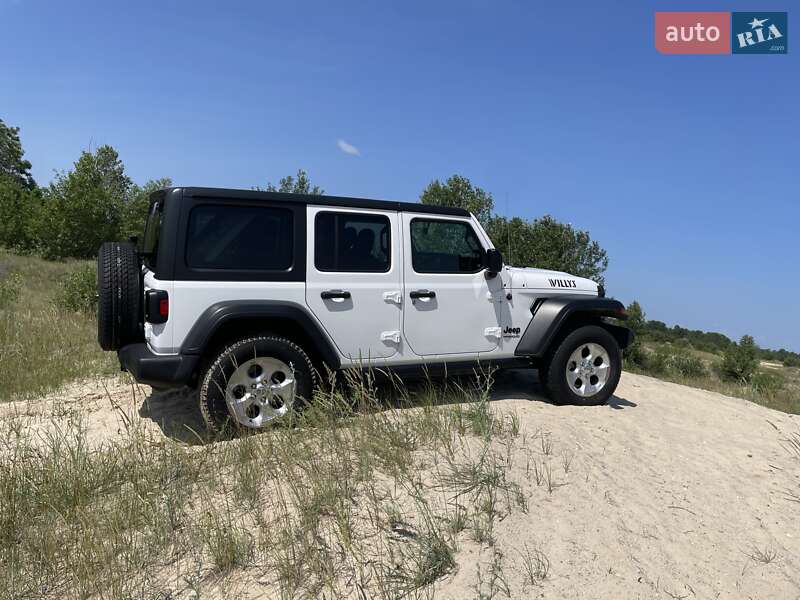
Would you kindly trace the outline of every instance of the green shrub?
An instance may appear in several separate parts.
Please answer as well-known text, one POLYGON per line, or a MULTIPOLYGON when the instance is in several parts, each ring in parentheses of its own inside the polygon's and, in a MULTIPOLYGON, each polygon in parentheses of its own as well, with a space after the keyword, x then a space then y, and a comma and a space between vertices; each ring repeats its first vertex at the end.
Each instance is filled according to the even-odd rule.
POLYGON ((782 390, 784 386, 785 380, 779 373, 769 373, 761 371, 754 373, 749 383, 754 392, 770 396, 782 390))
POLYGON ((703 361, 691 354, 675 354, 670 356, 669 365, 669 369, 682 376, 687 377, 703 377, 707 375, 707 370, 703 361))
POLYGON ((680 348, 677 349, 666 346, 659 346, 653 351, 645 354, 644 366, 646 370, 654 374, 673 374, 685 377, 702 377, 708 374, 706 367, 702 360, 693 355, 687 350, 680 348))
POLYGON ((19 295, 22 283, 22 279, 20 275, 15 273, 10 273, 0 280, 0 309, 6 308, 15 302, 19 295))
POLYGON ((647 370, 653 373, 658 374, 665 373, 669 370, 669 366, 671 361, 671 355, 666 347, 658 347, 655 351, 648 353, 645 363, 647 370))
POLYGON ((757 347, 752 337, 748 335, 743 336, 738 344, 733 344, 725 350, 721 367, 721 375, 725 378, 746 383, 750 382, 757 370, 758 366, 757 347))
POLYGON ((623 358, 626 366, 636 366, 642 368, 646 367, 647 353, 639 340, 634 340, 634 342, 623 351, 623 358))
POLYGON ((78 267, 61 279, 55 301, 56 306, 64 310, 78 312, 91 313, 96 310, 96 267, 90 263, 78 267))
POLYGON ((782 362, 785 367, 796 367, 800 368, 800 359, 792 356, 787 356, 789 357, 784 358, 782 362))

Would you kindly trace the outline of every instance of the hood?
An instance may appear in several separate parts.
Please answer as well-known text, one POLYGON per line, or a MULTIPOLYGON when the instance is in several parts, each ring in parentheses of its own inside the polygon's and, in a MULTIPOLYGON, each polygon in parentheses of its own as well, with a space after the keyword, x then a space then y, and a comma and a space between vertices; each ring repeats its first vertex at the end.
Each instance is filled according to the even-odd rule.
POLYGON ((543 269, 534 268, 506 267, 505 270, 509 278, 509 288, 514 289, 528 289, 540 291, 547 291, 561 293, 567 293, 598 294, 598 285, 594 281, 584 278, 574 276, 567 273, 543 269))

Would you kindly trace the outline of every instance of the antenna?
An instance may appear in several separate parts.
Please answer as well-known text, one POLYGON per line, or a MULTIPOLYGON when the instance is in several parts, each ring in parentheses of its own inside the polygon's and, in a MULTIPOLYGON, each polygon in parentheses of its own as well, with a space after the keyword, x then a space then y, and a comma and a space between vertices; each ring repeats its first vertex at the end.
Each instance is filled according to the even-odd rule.
POLYGON ((506 217, 507 240, 508 254, 508 259, 509 265, 513 266, 512 259, 511 235, 510 230, 509 205, 509 196, 508 192, 505 193, 506 205, 505 209, 506 217))

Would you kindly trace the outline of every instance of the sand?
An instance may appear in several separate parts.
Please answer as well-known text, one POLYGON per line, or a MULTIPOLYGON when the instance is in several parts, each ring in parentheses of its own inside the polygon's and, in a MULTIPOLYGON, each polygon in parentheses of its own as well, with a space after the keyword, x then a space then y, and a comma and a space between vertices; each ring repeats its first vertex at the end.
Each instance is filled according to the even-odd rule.
MULTIPOLYGON (((531 501, 527 512, 514 511, 495 525, 495 545, 482 546, 466 538, 458 543, 458 570, 436 583, 434 598, 476 598, 477 567, 485 573, 494 558, 502 561, 503 584, 512 598, 702 598, 800 598, 800 458, 787 447, 786 438, 800 431, 800 417, 787 415, 736 398, 625 373, 610 404, 599 407, 558 407, 538 396, 534 376, 523 372, 500 374, 493 395, 493 409, 517 415, 521 433, 534 442, 543 431, 554 443, 549 460, 556 482, 551 494, 531 482, 523 460, 515 462, 508 477, 522 484, 531 501), (537 548, 550 560, 548 576, 536 586, 525 582, 522 553, 537 548)), ((30 427, 44 426, 54 412, 84 411, 90 440, 97 443, 123 432, 125 424, 114 404, 155 433, 192 444, 203 425, 191 394, 180 392, 154 394, 147 388, 136 388, 117 379, 74 385, 43 400, 0 404, 0 418, 16 417, 30 427)), ((235 586, 242 597, 265 597, 253 579, 235 586)), ((502 590, 495 597, 507 597, 502 590)))

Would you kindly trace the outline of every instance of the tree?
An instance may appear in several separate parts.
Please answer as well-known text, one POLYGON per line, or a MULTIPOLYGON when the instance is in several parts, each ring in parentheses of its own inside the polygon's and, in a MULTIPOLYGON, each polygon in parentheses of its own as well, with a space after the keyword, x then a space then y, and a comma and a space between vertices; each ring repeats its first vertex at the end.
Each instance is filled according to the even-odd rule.
POLYGON ((491 217, 494 205, 491 194, 472 184, 468 178, 458 175, 453 175, 443 184, 438 180, 432 181, 421 194, 420 201, 424 204, 440 206, 464 208, 475 215, 482 224, 487 223, 491 217))
POLYGON ((22 187, 31 190, 37 186, 30 172, 32 164, 23 158, 24 153, 19 135, 19 127, 8 127, 0 118, 0 179, 6 179, 22 187))
POLYGON ((266 191, 273 192, 303 194, 320 195, 324 194, 324 190, 316 185, 312 186, 310 180, 306 171, 299 169, 296 178, 290 175, 280 179, 277 189, 270 181, 267 185, 266 191))
POLYGON ((133 185, 127 174, 116 150, 105 144, 92 153, 84 151, 70 172, 58 174, 44 194, 43 210, 36 221, 39 241, 43 254, 49 258, 73 257, 78 258, 89 258, 95 255, 102 241, 119 239, 122 222, 123 209, 130 196, 133 185))
POLYGON ((628 319, 620 324, 630 327, 634 334, 633 342, 623 351, 624 360, 629 364, 633 364, 642 367, 646 365, 648 358, 641 341, 641 333, 644 329, 647 323, 646 316, 639 302, 635 300, 627 306, 626 311, 628 315, 628 319))
POLYGON ((572 224, 562 224, 549 215, 528 222, 517 217, 509 219, 498 215, 490 219, 487 225, 487 231, 497 247, 502 250, 507 263, 518 266, 533 266, 561 271, 591 279, 601 284, 604 283, 604 273, 608 266, 607 254, 596 241, 592 240, 588 232, 573 228, 572 224))
POLYGON ((744 335, 741 339, 738 344, 732 344, 725 350, 721 367, 723 374, 727 377, 738 381, 742 383, 747 383, 752 379, 758 368, 758 348, 752 337, 748 335, 744 335))
POLYGON ((640 333, 644 328, 647 322, 646 315, 638 301, 635 300, 627 306, 626 310, 628 317, 626 324, 634 333, 640 333))
MULTIPOLYGON (((47 258, 89 258, 95 255, 100 243, 107 240, 115 240, 142 233, 150 195, 153 191, 171 185, 171 180, 166 178, 148 182, 142 186, 135 185, 126 174, 124 166, 116 150, 108 145, 101 146, 94 152, 83 151, 71 171, 59 173, 47 188, 37 188, 29 173, 30 163, 22 159, 22 151, 17 128, 8 128, 0 119, 0 245, 27 252, 37 251, 47 258)), ((301 171, 298 184, 307 186, 307 178, 301 171)))
POLYGON ((472 184, 469 179, 460 175, 453 175, 443 184, 438 180, 434 180, 423 190, 420 199, 423 204, 464 208, 475 215, 487 231, 495 246, 503 252, 506 264, 521 266, 533 266, 563 271, 604 283, 603 275, 608 265, 607 254, 596 241, 592 241, 588 232, 572 228, 572 224, 562 224, 549 215, 529 222, 518 217, 509 218, 493 214, 494 203, 491 194, 472 184))
POLYGON ((35 232, 32 226, 34 216, 39 212, 42 199, 38 188, 30 189, 19 185, 10 179, 0 178, 0 245, 21 252, 31 252, 37 247, 37 241, 35 232))
POLYGON ((150 195, 154 192, 164 188, 170 187, 174 184, 170 178, 163 178, 155 180, 151 180, 147 182, 142 186, 133 184, 130 190, 128 199, 122 207, 122 213, 120 239, 127 239, 132 236, 142 236, 149 206, 150 195))

